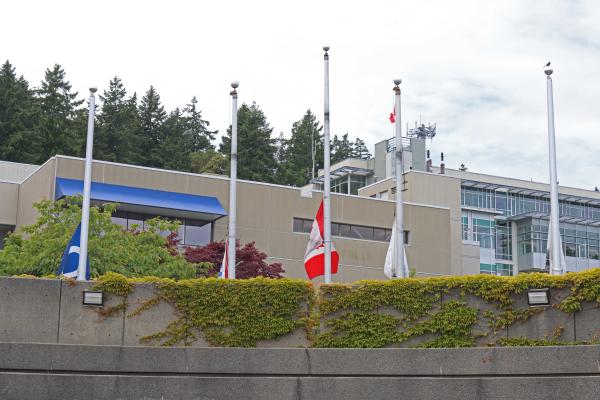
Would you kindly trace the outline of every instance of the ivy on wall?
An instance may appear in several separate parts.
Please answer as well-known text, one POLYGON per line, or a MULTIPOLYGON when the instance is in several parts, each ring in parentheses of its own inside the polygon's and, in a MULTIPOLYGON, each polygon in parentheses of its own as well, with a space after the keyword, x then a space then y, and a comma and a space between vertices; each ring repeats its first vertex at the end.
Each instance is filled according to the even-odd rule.
POLYGON ((561 341, 562 327, 557 327, 550 337, 540 338, 507 337, 496 338, 493 334, 513 324, 526 322, 534 315, 543 312, 549 308, 532 308, 514 300, 528 289, 539 288, 564 289, 566 296, 551 306, 569 315, 581 310, 584 302, 600 303, 600 269, 560 276, 541 274, 522 274, 515 277, 501 277, 486 275, 434 278, 413 278, 389 281, 360 281, 353 284, 328 284, 314 290, 310 282, 302 280, 256 278, 247 280, 192 279, 179 281, 157 278, 129 278, 113 273, 100 277, 95 287, 123 299, 121 303, 105 311, 103 315, 112 316, 122 315, 131 319, 165 301, 178 310, 172 321, 162 330, 142 338, 142 342, 167 346, 192 344, 201 337, 214 346, 232 346, 251 347, 263 340, 273 340, 303 328, 312 347, 379 347, 405 345, 412 347, 468 347, 482 344, 502 346, 572 344, 593 343, 561 341), (153 284, 156 293, 134 309, 127 301, 137 283, 153 284))
MULTIPOLYGON (((522 274, 515 277, 500 277, 488 275, 409 279, 389 281, 360 281, 350 285, 334 284, 321 286, 318 304, 318 318, 321 322, 320 332, 315 335, 313 345, 317 347, 381 347, 398 345, 411 339, 415 339, 413 347, 473 347, 479 338, 494 337, 495 333, 513 324, 527 322, 533 315, 544 312, 547 308, 516 307, 514 299, 529 289, 539 288, 566 289, 571 293, 552 307, 570 314, 581 310, 583 302, 600 303, 600 268, 556 277, 546 274, 522 274), (477 299, 485 305, 485 309, 476 308, 477 299), (477 325, 482 331, 478 332, 473 328, 477 325)), ((504 338, 487 340, 486 345, 512 346, 517 345, 581 344, 590 342, 575 343, 560 341, 562 329, 558 328, 551 338, 538 339, 518 338, 504 338)))
POLYGON ((310 282, 302 280, 255 278, 243 280, 227 280, 212 278, 183 280, 177 281, 169 279, 128 279, 117 274, 100 278, 97 288, 123 297, 123 306, 128 308, 127 297, 131 293, 134 283, 152 283, 156 289, 155 296, 148 299, 125 316, 130 318, 138 315, 163 301, 170 303, 178 310, 178 316, 164 330, 142 338, 142 342, 156 343, 164 346, 179 345, 190 345, 198 339, 200 334, 212 346, 228 346, 253 347, 260 340, 269 340, 283 336, 309 324, 309 307, 312 303, 313 291, 310 282))

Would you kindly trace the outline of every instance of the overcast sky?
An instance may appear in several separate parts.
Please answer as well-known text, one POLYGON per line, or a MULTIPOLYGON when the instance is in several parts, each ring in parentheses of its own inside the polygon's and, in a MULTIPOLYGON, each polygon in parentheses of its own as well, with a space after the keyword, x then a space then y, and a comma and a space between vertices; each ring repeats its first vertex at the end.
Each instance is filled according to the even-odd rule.
POLYGON ((462 162, 472 171, 548 182, 547 124, 544 64, 550 59, 555 69, 554 79, 559 183, 589 189, 600 185, 600 160, 596 155, 600 147, 600 3, 592 1, 457 1, 271 1, 95 1, 7 1, 1 7, 0 60, 8 59, 34 86, 38 86, 45 69, 55 63, 63 65, 74 88, 84 97, 89 86, 96 85, 101 93, 115 74, 122 78, 128 91, 143 94, 152 83, 168 109, 184 105, 195 94, 206 119, 222 133, 230 123, 230 81, 240 80, 239 99, 244 102, 256 101, 266 114, 275 134, 289 135, 292 122, 300 119, 308 107, 321 117, 323 106, 323 44, 330 44, 331 108, 331 132, 365 139, 371 151, 374 143, 392 136, 394 127, 387 120, 393 106, 392 78, 403 78, 402 122, 437 122, 438 135, 429 145, 436 165, 443 150, 448 167, 457 168, 462 162))

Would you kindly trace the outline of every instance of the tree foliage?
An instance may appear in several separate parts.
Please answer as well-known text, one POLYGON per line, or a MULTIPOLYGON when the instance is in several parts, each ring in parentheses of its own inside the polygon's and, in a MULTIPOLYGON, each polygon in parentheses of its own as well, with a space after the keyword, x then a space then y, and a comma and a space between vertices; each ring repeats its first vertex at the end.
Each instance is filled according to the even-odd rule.
MULTIPOLYGON (((148 276, 169 277, 178 279, 196 277, 195 266, 178 254, 170 254, 166 238, 161 236, 161 232, 177 230, 177 224, 157 218, 147 221, 148 228, 144 230, 126 230, 111 221, 111 215, 116 208, 116 204, 105 204, 103 208, 91 207, 90 212, 89 241, 89 253, 92 278, 112 271, 128 276, 148 276)), ((0 275, 29 274, 39 276, 55 274, 61 261, 62 255, 81 218, 80 197, 62 199, 54 202, 45 200, 35 204, 39 214, 37 222, 32 225, 23 227, 23 234, 12 233, 5 239, 5 247, 0 253, 0 275)))
MULTIPOLYGON (((266 119, 264 112, 255 103, 250 105, 242 104, 238 111, 238 139, 237 143, 238 157, 238 177, 243 179, 266 182, 274 182, 274 179, 277 167, 275 156, 277 149, 275 141, 271 136, 272 130, 266 119)), ((222 142, 220 146, 220 152, 229 157, 231 152, 231 126, 226 135, 222 137, 222 142)))
MULTIPOLYGON (((184 171, 229 174, 231 128, 222 136, 218 152, 214 149, 218 131, 210 129, 210 123, 203 116, 195 96, 186 104, 171 110, 166 109, 156 88, 152 85, 139 100, 136 93, 129 95, 124 82, 117 75, 108 82, 108 87, 100 94, 96 112, 94 159, 184 171)), ((40 86, 33 89, 7 60, 0 68, 0 160, 40 164, 55 155, 84 156, 88 113, 85 102, 72 87, 63 68, 57 64, 46 70, 40 86)), ((293 123, 288 133, 282 132, 275 138, 266 116, 256 103, 241 105, 238 111, 238 176, 243 179, 297 186, 302 186, 309 182, 313 173, 313 147, 315 152, 315 172, 323 167, 323 141, 322 128, 316 115, 308 110, 301 119, 293 123)), ((335 163, 351 157, 366 159, 371 157, 363 140, 350 141, 348 134, 334 136, 331 145, 331 162, 335 163)))
MULTIPOLYGON (((265 262, 267 257, 266 253, 259 251, 255 246, 255 242, 251 242, 241 246, 238 240, 236 244, 236 279, 246 279, 260 276, 270 278, 282 278, 283 270, 281 263, 275 263, 269 264, 265 262)), ((187 247, 184 252, 184 256, 187 261, 196 264, 204 262, 212 263, 213 267, 208 272, 208 276, 216 276, 218 275, 225 251, 225 242, 212 242, 202 247, 187 247)))

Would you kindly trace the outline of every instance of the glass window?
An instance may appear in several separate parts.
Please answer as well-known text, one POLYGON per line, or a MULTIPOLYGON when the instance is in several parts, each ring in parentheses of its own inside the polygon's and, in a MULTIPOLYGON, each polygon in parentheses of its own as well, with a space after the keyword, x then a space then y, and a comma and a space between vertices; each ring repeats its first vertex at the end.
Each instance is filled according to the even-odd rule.
POLYGON ((566 243, 565 242, 564 247, 565 256, 574 257, 576 257, 577 250, 576 249, 576 244, 566 243))
POLYGON ((128 213, 128 224, 127 228, 131 230, 131 229, 135 229, 142 230, 144 226, 144 221, 147 217, 147 216, 143 214, 133 213, 128 213))
POLYGON ((373 229, 374 233, 373 239, 379 241, 389 241, 389 240, 386 236, 386 229, 380 228, 375 228, 373 229))
POLYGON ((298 218, 294 218, 293 221, 293 232, 304 232, 303 225, 303 220, 298 218))
POLYGON ((185 228, 185 244, 187 245, 202 246, 207 244, 211 241, 212 237, 212 223, 208 223, 205 221, 199 221, 188 219, 187 218, 185 228))
POLYGON ((358 238, 361 239, 373 240, 374 235, 373 232, 373 228, 371 227, 359 226, 352 226, 351 229, 351 233, 352 237, 358 238))

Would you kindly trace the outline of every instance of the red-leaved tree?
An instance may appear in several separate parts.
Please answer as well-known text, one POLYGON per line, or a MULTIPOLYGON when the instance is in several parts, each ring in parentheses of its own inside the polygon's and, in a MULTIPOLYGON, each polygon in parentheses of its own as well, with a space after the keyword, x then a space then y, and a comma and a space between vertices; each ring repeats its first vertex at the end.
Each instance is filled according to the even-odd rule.
MULTIPOLYGON (((267 264, 265 261, 267 257, 266 253, 259 251, 255 246, 255 242, 250 242, 241 247, 239 240, 236 244, 236 279, 246 279, 260 276, 270 278, 283 278, 281 274, 285 272, 280 263, 267 264)), ((214 267, 208 270, 208 276, 217 276, 219 272, 225 250, 225 242, 212 242, 202 247, 186 247, 184 251, 184 256, 187 261, 193 263, 208 262, 212 263, 214 267)))

